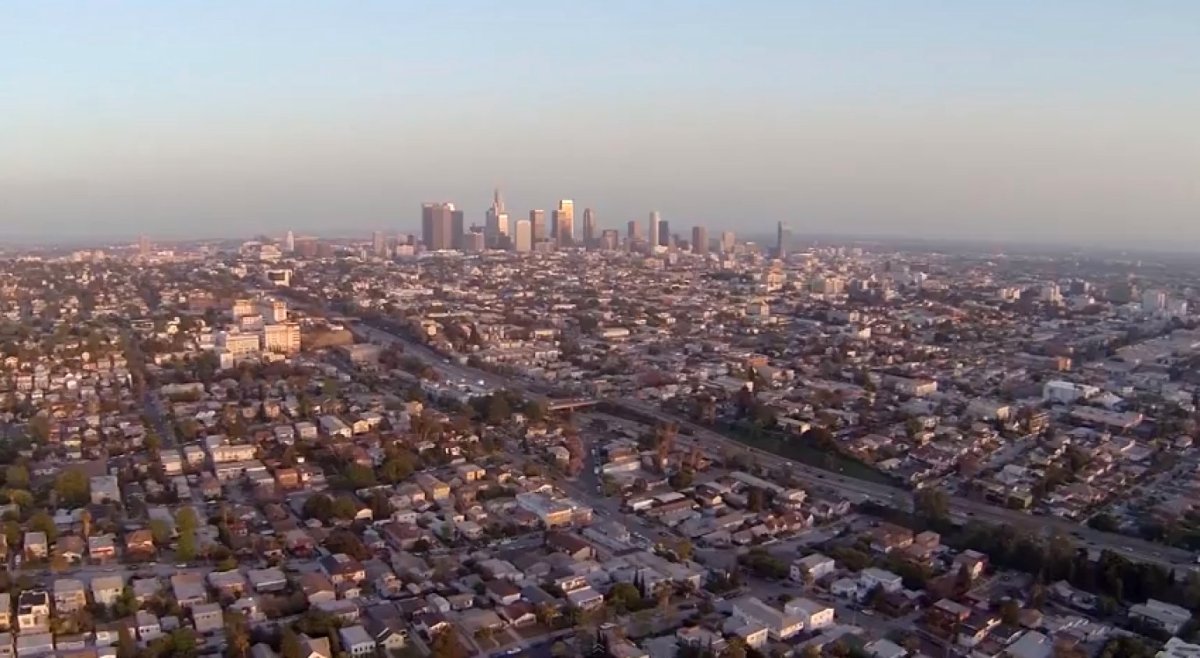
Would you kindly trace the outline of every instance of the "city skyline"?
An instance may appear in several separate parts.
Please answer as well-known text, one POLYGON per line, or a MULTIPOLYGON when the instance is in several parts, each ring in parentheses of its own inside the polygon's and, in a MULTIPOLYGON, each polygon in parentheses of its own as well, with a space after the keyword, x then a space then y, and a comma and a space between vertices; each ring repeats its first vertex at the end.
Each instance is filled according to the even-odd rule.
POLYGON ((371 2, 350 10, 267 2, 166 7, 137 2, 123 12, 17 1, 0 9, 5 77, 0 178, 0 240, 132 238, 147 230, 165 238, 213 238, 242 233, 365 231, 413 226, 410 209, 431 198, 454 198, 473 221, 488 206, 487 191, 500 182, 512 209, 551 208, 564 195, 598 211, 597 228, 615 227, 657 208, 674 221, 767 232, 784 220, 798 233, 997 240, 1026 239, 1062 243, 1200 245, 1200 195, 1194 183, 1200 155, 1190 123, 1200 110, 1193 65, 1200 51, 1188 28, 1200 19, 1200 6, 1167 2, 1153 11, 1113 2, 1088 2, 1084 22, 1076 9, 1025 2, 899 8, 879 1, 832 7, 768 2, 698 7, 677 2, 580 7, 531 2, 413 9, 371 2), (447 25, 466 47, 444 48, 447 25), (498 32, 518 48, 490 48, 498 32), (230 26, 275 24, 270 33, 230 26))

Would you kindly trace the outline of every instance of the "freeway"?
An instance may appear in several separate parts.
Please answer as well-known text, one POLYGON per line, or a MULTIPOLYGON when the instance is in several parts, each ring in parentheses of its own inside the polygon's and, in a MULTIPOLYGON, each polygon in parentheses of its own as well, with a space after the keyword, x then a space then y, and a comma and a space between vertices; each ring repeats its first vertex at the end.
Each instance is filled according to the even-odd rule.
MULTIPOLYGON (((1191 570, 1195 565, 1195 557, 1191 552, 1127 536, 1098 531, 1086 526, 1058 518, 1033 515, 957 496, 949 498, 949 512, 957 521, 974 520, 997 524, 1004 524, 1049 536, 1056 534, 1067 536, 1093 552, 1108 550, 1134 561, 1161 565, 1165 567, 1191 570)), ((616 406, 689 429, 695 438, 714 445, 724 445, 754 454, 760 463, 773 467, 789 467, 795 477, 814 487, 834 490, 853 502, 869 501, 911 511, 912 495, 908 490, 857 479, 803 464, 745 444, 636 398, 624 397, 608 401, 616 406)), ((512 390, 536 399, 547 400, 546 396, 529 390, 534 387, 509 378, 479 370, 448 359, 425 346, 357 321, 352 328, 376 341, 402 344, 406 352, 426 361, 444 378, 453 381, 483 382, 488 388, 512 390)))
MULTIPOLYGON (((1157 564, 1168 567, 1193 567, 1195 558, 1191 552, 1117 534, 1098 531, 1086 526, 1058 518, 1033 515, 962 497, 949 497, 949 512, 958 520, 972 519, 992 523, 1006 524, 1048 536, 1056 533, 1072 537, 1080 544, 1093 551, 1108 550, 1135 561, 1157 564)), ((697 439, 715 444, 726 445, 750 452, 763 464, 774 467, 789 466, 794 476, 810 485, 835 489, 853 501, 868 500, 906 510, 911 509, 911 493, 903 489, 852 478, 796 462, 772 453, 749 446, 637 399, 623 398, 612 403, 647 416, 688 428, 697 439)))

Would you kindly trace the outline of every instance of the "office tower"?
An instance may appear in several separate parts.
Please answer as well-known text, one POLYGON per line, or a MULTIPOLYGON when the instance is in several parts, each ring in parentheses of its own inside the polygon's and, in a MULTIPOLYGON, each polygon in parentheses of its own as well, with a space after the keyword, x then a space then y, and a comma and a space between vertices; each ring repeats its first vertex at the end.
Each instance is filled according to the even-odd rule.
POLYGON ((639 225, 636 220, 630 220, 627 224, 627 241, 633 242, 641 239, 639 225))
POLYGON ((286 252, 291 253, 295 251, 295 237, 293 231, 288 230, 285 236, 284 245, 286 252))
POLYGON ((660 225, 661 221, 660 214, 656 211, 650 212, 649 221, 649 230, 648 239, 651 252, 660 242, 660 225))
POLYGON ((147 257, 151 254, 152 247, 148 237, 144 235, 139 237, 138 246, 138 254, 143 257, 147 257))
POLYGON ((427 250, 435 251, 451 249, 453 245, 452 240, 454 205, 449 203, 425 203, 422 207, 422 240, 427 250))
POLYGON ((544 210, 538 209, 530 210, 529 216, 529 220, 531 224, 532 239, 534 243, 547 239, 547 231, 546 227, 545 214, 544 210))
POLYGON ((464 235, 464 250, 468 252, 480 252, 484 250, 485 246, 485 240, 484 233, 476 227, 471 227, 473 228, 464 235))
POLYGON ((790 236, 790 230, 784 222, 781 221, 777 223, 777 228, 776 249, 775 254, 776 258, 781 259, 786 258, 786 253, 790 236))
POLYGON ((489 247, 500 247, 504 245, 509 234, 508 216, 498 188, 494 192, 493 202, 486 214, 485 231, 485 241, 489 247))
POLYGON ((590 208, 585 208, 583 215, 583 243, 585 247, 590 249, 595 247, 597 238, 596 229, 595 216, 594 211, 590 208))
POLYGON ((730 231, 725 231, 721 233, 720 240, 720 249, 722 253, 728 254, 734 252, 735 242, 735 234, 730 231))
POLYGON ((386 257, 388 249, 387 239, 383 232, 379 231, 374 231, 372 234, 372 254, 378 257, 386 257))
POLYGON ((600 249, 607 251, 615 251, 619 244, 619 232, 614 229, 606 229, 602 231, 599 243, 600 249))
POLYGON ((558 209, 553 212, 553 223, 552 228, 556 242, 559 247, 570 247, 574 242, 574 231, 573 200, 560 200, 558 209))
POLYGON ((694 226, 692 230, 692 252, 696 254, 705 255, 708 253, 708 240, 706 227, 702 226, 694 226))
POLYGON ((671 236, 669 222, 668 220, 660 220, 658 230, 659 244, 663 246, 669 246, 671 243, 671 236))
POLYGON ((532 251, 533 242, 532 235, 532 223, 527 219, 520 219, 515 223, 514 232, 514 250, 520 253, 527 253, 532 251))
POLYGON ((464 211, 460 209, 454 209, 451 213, 451 248, 460 251, 464 249, 464 236, 465 230, 464 211))

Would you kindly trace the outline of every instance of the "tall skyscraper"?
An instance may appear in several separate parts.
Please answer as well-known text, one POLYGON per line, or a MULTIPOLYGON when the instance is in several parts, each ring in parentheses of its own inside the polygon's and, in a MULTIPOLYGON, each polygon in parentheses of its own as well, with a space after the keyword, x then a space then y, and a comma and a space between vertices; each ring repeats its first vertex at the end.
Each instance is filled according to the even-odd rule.
POLYGON ((375 257, 384 257, 387 255, 388 247, 387 239, 384 233, 380 231, 374 231, 372 234, 372 252, 375 257))
POLYGON ((453 215, 456 209, 452 203, 425 203, 422 207, 422 240, 427 250, 447 250, 453 248, 452 234, 453 228, 453 215))
POLYGON ((514 250, 520 253, 527 253, 532 251, 533 243, 532 222, 527 219, 516 220, 514 234, 514 250))
POLYGON ((151 254, 152 248, 151 242, 147 236, 143 235, 139 237, 138 250, 139 255, 143 257, 147 257, 151 254))
POLYGON ((633 242, 641 239, 639 225, 637 220, 630 220, 627 224, 627 241, 633 242))
POLYGON ((485 239, 490 247, 502 246, 509 235, 508 215, 505 210, 499 189, 495 189, 494 193, 493 202, 487 213, 485 228, 485 239))
POLYGON ((691 247, 694 254, 706 255, 709 250, 708 239, 706 227, 697 225, 692 228, 692 243, 691 247))
POLYGON ((720 249, 722 253, 726 254, 733 253, 736 241, 734 232, 729 231, 725 231, 721 233, 720 240, 720 249))
POLYGON ((660 227, 661 218, 658 211, 651 211, 649 218, 649 228, 648 239, 651 251, 660 244, 660 227))
POLYGON ((619 232, 614 229, 606 229, 602 231, 599 243, 599 248, 605 251, 615 251, 619 243, 619 232))
POLYGON ((284 248, 287 253, 293 253, 295 250, 295 237, 293 231, 288 230, 285 236, 284 243, 284 248))
POLYGON ((560 200, 558 209, 553 212, 553 225, 554 235, 556 242, 559 247, 569 247, 573 245, 574 241, 574 225, 573 200, 560 200))
POLYGON ((781 259, 786 258, 786 253, 790 236, 790 230, 784 222, 780 221, 777 224, 776 258, 781 259))
POLYGON ((668 246, 671 244, 671 234, 668 220, 660 220, 658 228, 659 245, 668 246))
POLYGON ((530 211, 529 216, 529 220, 531 223, 532 238, 534 242, 538 242, 547 238, 547 230, 545 218, 545 211, 540 209, 535 209, 530 211))
POLYGON ((591 249, 597 247, 597 238, 595 216, 594 212, 592 208, 585 208, 583 215, 583 241, 585 248, 591 249))
POLYGON ((465 223, 464 211, 460 209, 454 209, 451 214, 451 248, 460 251, 464 250, 465 245, 464 241, 465 223))

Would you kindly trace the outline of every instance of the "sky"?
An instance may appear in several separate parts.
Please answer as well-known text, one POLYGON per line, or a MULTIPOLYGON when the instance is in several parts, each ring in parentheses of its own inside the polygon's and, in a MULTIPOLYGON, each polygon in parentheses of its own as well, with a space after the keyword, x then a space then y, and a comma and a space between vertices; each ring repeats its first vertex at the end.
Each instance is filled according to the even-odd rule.
POLYGON ((657 209, 682 234, 695 224, 753 234, 786 220, 795 233, 1200 247, 1200 1, 842 0, 690 0, 454 1, 156 0, 121 2, 6 0, 0 4, 0 240, 228 237, 287 231, 331 235, 418 230, 421 201, 452 200, 480 224, 494 187, 501 187, 511 214, 555 206, 560 197, 594 209, 601 226, 618 228, 657 209))

